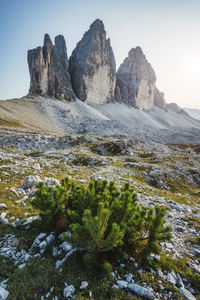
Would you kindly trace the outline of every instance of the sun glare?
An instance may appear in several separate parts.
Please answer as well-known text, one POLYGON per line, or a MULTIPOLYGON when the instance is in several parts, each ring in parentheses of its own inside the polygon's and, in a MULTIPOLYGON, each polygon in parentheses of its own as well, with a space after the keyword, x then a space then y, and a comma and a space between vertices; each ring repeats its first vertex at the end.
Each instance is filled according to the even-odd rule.
POLYGON ((184 76, 191 80, 195 80, 193 81, 199 80, 200 82, 200 54, 198 55, 189 55, 184 57, 182 61, 182 69, 184 73, 184 76))

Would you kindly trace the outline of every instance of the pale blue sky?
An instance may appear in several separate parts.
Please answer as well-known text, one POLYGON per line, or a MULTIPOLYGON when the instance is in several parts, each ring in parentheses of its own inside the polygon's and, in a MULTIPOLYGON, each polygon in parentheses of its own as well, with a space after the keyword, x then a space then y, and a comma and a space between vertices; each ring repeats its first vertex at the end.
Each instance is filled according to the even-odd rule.
POLYGON ((76 0, 72 1, 66 0, 0 0, 0 35, 1 39, 0 50, 0 99, 6 99, 26 95, 29 87, 29 78, 27 62, 27 50, 42 45, 44 33, 49 33, 53 41, 55 35, 64 34, 67 44, 68 56, 89 26, 97 18, 102 19, 115 54, 117 66, 122 62, 131 48, 141 46, 147 58, 155 70, 157 77, 157 87, 164 92, 167 102, 176 102, 181 106, 200 108, 200 0, 142 0, 138 1, 132 0, 76 0))

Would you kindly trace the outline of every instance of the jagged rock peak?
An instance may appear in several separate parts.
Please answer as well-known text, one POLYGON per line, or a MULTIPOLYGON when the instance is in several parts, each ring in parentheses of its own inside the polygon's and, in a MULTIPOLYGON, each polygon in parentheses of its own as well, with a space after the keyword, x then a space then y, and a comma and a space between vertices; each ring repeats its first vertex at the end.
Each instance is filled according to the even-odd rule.
POLYGON ((43 47, 39 47, 28 51, 28 61, 30 77, 31 79, 30 84, 29 95, 33 96, 38 95, 45 96, 54 97, 61 100, 71 101, 75 101, 75 96, 71 85, 71 81, 70 76, 68 72, 68 64, 67 49, 65 40, 63 36, 59 35, 55 37, 55 47, 53 44, 49 35, 45 33, 44 39, 44 43, 43 47))
POLYGON ((105 31, 104 24, 102 20, 98 19, 97 19, 90 25, 90 29, 97 28, 101 28, 99 29, 105 31))
POLYGON ((50 34, 45 34, 44 37, 44 46, 48 46, 46 45, 50 46, 53 46, 53 44, 49 35, 50 34))
POLYGON ((114 56, 112 48, 110 45, 110 39, 106 39, 106 33, 103 22, 98 19, 92 23, 88 31, 84 34, 82 39, 78 43, 71 56, 69 60, 69 70, 72 82, 72 85, 76 95, 80 100, 84 101, 89 104, 102 104, 114 98, 114 93, 116 78, 116 65, 114 56))
POLYGON ((137 55, 146 59, 146 58, 143 52, 141 47, 139 46, 135 47, 137 48, 133 48, 129 51, 128 56, 131 57, 137 55))
POLYGON ((154 92, 155 88, 156 76, 154 71, 150 64, 147 60, 141 48, 139 47, 133 48, 129 51, 128 56, 120 66, 117 73, 116 90, 115 97, 116 95, 117 100, 123 101, 131 106, 140 108, 145 109, 149 109, 153 107, 154 103, 154 92))
POLYGON ((61 62, 63 62, 64 65, 65 63, 65 66, 68 70, 68 59, 66 43, 64 37, 62 35, 58 35, 57 37, 56 35, 54 42, 55 46, 54 49, 56 53, 57 56, 61 62))
POLYGON ((150 82, 153 83, 157 82, 156 81, 156 75, 151 65, 146 58, 141 48, 142 47, 137 46, 134 50, 134 48, 129 51, 129 58, 133 60, 133 62, 135 62, 137 70, 138 68, 137 76, 142 79, 145 78, 150 82))

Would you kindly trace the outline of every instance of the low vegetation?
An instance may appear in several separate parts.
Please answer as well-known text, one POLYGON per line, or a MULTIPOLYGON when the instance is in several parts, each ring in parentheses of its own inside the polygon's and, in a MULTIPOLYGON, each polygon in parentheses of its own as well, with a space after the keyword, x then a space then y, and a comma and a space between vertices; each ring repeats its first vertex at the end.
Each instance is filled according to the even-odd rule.
POLYGON ((171 237, 171 228, 164 225, 165 208, 157 206, 150 208, 137 205, 137 196, 134 190, 127 182, 119 191, 114 182, 92 180, 86 188, 84 185, 77 184, 65 177, 61 182, 61 186, 57 186, 54 188, 48 187, 41 183, 39 185, 32 202, 33 206, 40 210, 45 224, 49 227, 68 230, 64 235, 66 240, 76 247, 83 250, 84 254, 83 258, 87 263, 100 259, 107 259, 111 253, 117 251, 117 253, 126 251, 145 260, 150 253, 159 253, 159 242, 168 241, 171 237))

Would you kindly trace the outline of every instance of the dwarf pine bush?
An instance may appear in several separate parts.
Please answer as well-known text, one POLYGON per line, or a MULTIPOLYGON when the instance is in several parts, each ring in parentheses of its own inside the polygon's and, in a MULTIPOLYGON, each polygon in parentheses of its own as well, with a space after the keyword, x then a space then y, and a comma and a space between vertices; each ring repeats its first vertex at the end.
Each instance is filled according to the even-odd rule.
POLYGON ((33 199, 33 205, 41 210, 44 220, 53 226, 60 223, 62 219, 68 232, 64 236, 66 240, 76 247, 84 249, 85 253, 91 253, 100 255, 117 250, 138 254, 145 258, 151 253, 159 253, 160 248, 159 243, 171 239, 171 228, 165 225, 164 217, 166 213, 164 208, 156 206, 153 208, 149 208, 142 206, 137 203, 137 196, 133 188, 127 183, 119 190, 113 181, 112 182, 93 180, 86 186, 75 183, 66 178, 61 181, 61 186, 56 186, 54 189, 46 187, 40 182, 34 201, 33 199))

